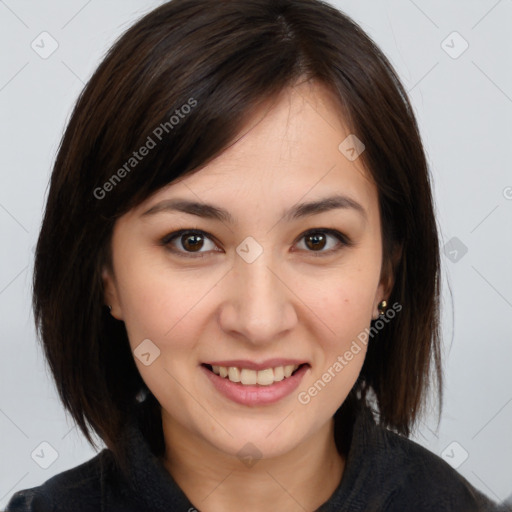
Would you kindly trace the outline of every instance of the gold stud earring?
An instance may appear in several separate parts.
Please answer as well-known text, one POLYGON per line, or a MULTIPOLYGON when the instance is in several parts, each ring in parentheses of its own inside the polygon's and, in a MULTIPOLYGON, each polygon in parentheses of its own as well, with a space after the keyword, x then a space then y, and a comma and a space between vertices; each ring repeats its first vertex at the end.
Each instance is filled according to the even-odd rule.
POLYGON ((382 316, 385 314, 385 311, 387 307, 387 302, 386 300, 382 300, 378 305, 379 315, 382 316))

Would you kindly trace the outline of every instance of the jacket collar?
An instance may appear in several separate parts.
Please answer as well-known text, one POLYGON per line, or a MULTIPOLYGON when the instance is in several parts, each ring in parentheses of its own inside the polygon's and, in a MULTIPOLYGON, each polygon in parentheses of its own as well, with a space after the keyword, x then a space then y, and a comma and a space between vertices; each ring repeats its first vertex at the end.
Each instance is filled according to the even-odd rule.
MULTIPOLYGON (((152 452, 148 443, 134 421, 126 426, 129 472, 126 476, 131 490, 130 496, 126 496, 127 503, 135 501, 139 503, 134 510, 150 510, 154 512, 167 512, 171 510, 179 510, 185 512, 197 511, 173 478, 168 472, 160 459, 152 452)), ((341 482, 331 497, 319 510, 325 511, 340 510, 332 507, 344 502, 351 496, 357 487, 359 474, 357 466, 361 459, 365 460, 367 451, 372 449, 372 439, 371 432, 375 432, 375 421, 371 412, 368 408, 364 407, 358 413, 355 419, 351 433, 351 443, 347 454, 345 469, 341 482)), ((119 497, 105 496, 107 504, 106 510, 110 510, 108 503, 118 503, 119 497)))

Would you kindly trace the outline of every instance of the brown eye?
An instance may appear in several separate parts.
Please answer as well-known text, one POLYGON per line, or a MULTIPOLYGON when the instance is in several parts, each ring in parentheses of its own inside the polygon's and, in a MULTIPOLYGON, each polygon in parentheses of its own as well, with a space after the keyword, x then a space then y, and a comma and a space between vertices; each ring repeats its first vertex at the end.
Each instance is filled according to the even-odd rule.
POLYGON ((320 232, 311 234, 304 237, 306 245, 309 249, 314 250, 321 250, 325 247, 326 243, 326 235, 320 232))
MULTIPOLYGON (((199 230, 181 230, 169 234, 161 240, 161 244, 165 246, 173 253, 180 256, 197 257, 204 257, 216 252, 223 252, 208 234, 199 230)), ((304 244, 300 249, 314 256, 320 256, 332 254, 344 247, 351 247, 353 244, 347 236, 336 230, 327 229, 315 229, 302 234, 299 238, 299 245, 304 244)))
POLYGON ((202 257, 211 252, 221 252, 210 236, 198 230, 182 230, 169 234, 161 240, 161 244, 167 247, 172 252, 178 255, 194 257, 202 257))
POLYGON ((304 251, 314 256, 320 256, 332 254, 338 251, 344 247, 349 247, 353 245, 351 241, 347 236, 336 230, 327 228, 323 229, 314 229, 302 234, 299 240, 299 248, 304 251))
POLYGON ((204 241, 204 237, 199 234, 188 234, 180 236, 180 240, 183 248, 188 251, 193 252, 198 250, 202 248, 204 241))

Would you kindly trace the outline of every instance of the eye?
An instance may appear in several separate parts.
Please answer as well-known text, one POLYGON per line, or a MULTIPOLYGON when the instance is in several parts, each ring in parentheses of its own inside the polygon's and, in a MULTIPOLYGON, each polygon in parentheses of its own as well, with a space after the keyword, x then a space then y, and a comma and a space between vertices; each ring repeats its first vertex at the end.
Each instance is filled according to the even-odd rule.
POLYGON ((173 252, 184 256, 193 257, 203 257, 205 253, 210 251, 221 252, 215 249, 216 246, 209 235, 200 230, 181 230, 168 235, 162 239, 161 243, 167 247, 173 252), (198 256, 193 256, 193 254, 198 254, 198 256), (204 248, 207 250, 202 251, 204 248))
POLYGON ((334 253, 339 250, 344 246, 351 246, 352 244, 350 240, 343 234, 336 230, 323 228, 310 230, 303 234, 299 239, 300 241, 304 240, 303 245, 304 249, 300 249, 313 253, 314 256, 322 256, 334 253))
MULTIPOLYGON (((211 236, 200 230, 192 230, 181 230, 169 234, 161 240, 161 244, 165 246, 172 252, 184 257, 201 258, 210 252, 222 252, 214 242, 211 236)), ((305 248, 299 248, 310 253, 314 256, 324 256, 336 252, 345 246, 349 246, 353 245, 347 236, 336 230, 325 228, 319 228, 310 230, 302 234, 297 240, 304 241, 305 248)))

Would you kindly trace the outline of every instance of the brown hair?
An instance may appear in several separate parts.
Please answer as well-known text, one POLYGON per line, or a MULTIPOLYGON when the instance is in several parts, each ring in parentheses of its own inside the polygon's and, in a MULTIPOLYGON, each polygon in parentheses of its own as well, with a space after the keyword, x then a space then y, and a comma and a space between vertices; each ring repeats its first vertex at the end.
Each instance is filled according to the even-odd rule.
POLYGON ((382 424, 408 435, 424 403, 429 383, 435 381, 441 398, 441 381, 439 335, 439 249, 428 168, 415 117, 406 94, 389 61, 355 22, 328 4, 317 0, 171 0, 143 17, 115 43, 81 93, 62 140, 52 174, 44 218, 36 250, 33 290, 33 305, 38 333, 63 403, 91 444, 95 432, 121 460, 123 456, 122 434, 125 423, 136 417, 155 453, 163 450, 159 404, 151 394, 140 404, 134 397, 145 387, 133 360, 123 322, 113 319, 103 305, 102 266, 110 263, 110 240, 115 220, 174 179, 198 170, 227 147, 257 104, 306 77, 326 84, 339 99, 348 125, 367 148, 360 157, 377 185, 382 222, 384 258, 383 269, 395 269, 395 284, 388 303, 399 303, 403 310, 371 340, 359 379, 337 416, 351 404, 367 402, 374 395, 382 424), (148 143, 149 136, 157 143, 146 156, 126 167, 136 150, 148 143), (402 248, 400 259, 392 262, 393 249, 402 248), (157 142, 155 132, 159 126, 162 137, 157 142))

